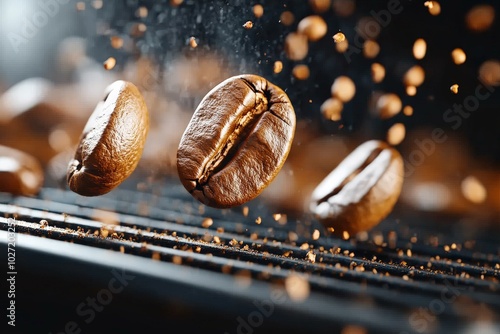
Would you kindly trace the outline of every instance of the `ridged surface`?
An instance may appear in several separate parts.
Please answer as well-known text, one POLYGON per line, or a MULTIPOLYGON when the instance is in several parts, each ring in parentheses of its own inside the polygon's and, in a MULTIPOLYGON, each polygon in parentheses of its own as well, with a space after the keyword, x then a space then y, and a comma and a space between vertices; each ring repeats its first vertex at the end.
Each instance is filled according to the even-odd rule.
MULTIPOLYGON (((260 203, 252 201, 243 215, 242 208, 219 210, 195 202, 180 184, 171 181, 168 185, 149 192, 118 190, 100 198, 81 197, 67 191, 45 188, 37 198, 19 197, 6 197, 1 200, 0 211, 6 217, 16 217, 18 232, 121 252, 202 269, 231 276, 238 280, 246 277, 272 284, 284 284, 290 275, 303 274, 313 293, 357 303, 360 308, 377 307, 395 312, 409 327, 417 331, 418 310, 423 309, 434 316, 433 325, 442 330, 468 323, 470 319, 463 314, 482 307, 497 315, 500 310, 500 262, 498 244, 487 234, 465 235, 458 232, 452 233, 430 222, 409 219, 406 223, 385 221, 380 228, 369 233, 366 240, 346 240, 322 235, 315 241, 311 235, 316 228, 322 231, 320 225, 313 220, 278 222, 273 217, 273 213, 260 203), (444 307, 435 314, 431 313, 438 300, 444 307), (40 219, 48 220, 48 226, 41 228, 40 219), (213 225, 206 225, 206 218, 212 218, 213 225), (255 224, 256 217, 261 217, 261 224, 255 224)), ((0 223, 0 228, 6 229, 5 218, 0 223)), ((375 325, 384 327, 383 320, 375 325)))

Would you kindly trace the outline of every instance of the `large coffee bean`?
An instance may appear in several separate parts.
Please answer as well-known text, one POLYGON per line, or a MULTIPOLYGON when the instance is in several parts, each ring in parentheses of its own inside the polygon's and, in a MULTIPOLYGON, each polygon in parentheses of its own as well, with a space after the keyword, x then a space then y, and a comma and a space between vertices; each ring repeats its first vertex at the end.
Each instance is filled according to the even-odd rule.
POLYGON ((333 228, 334 234, 342 234, 345 230, 350 234, 355 234, 359 232, 369 230, 381 222, 392 210, 399 197, 403 182, 403 161, 398 151, 381 141, 372 140, 366 142, 359 146, 342 161, 315 189, 312 194, 310 208, 312 212, 326 227, 333 228))
POLYGON ((285 92, 262 77, 254 75, 241 75, 227 79, 212 89, 202 100, 192 117, 181 139, 177 154, 177 164, 178 174, 183 185, 194 197, 206 205, 222 208, 237 206, 255 198, 272 182, 282 167, 289 153, 294 135, 296 121, 294 109, 285 92))
POLYGON ((96 196, 105 194, 112 190, 130 176, 135 169, 141 157, 149 128, 149 114, 144 99, 136 86, 129 82, 119 80, 107 87, 105 100, 99 103, 86 124, 73 160, 69 164, 67 172, 67 180, 71 190, 83 196, 96 196))

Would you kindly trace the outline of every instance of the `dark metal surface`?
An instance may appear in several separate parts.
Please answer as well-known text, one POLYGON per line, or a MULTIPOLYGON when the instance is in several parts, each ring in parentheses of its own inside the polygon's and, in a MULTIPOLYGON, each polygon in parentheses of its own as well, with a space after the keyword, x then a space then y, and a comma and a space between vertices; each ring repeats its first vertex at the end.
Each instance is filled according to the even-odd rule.
MULTIPOLYGON (((277 222, 270 211, 257 201, 248 204, 248 214, 243 214, 242 209, 218 210, 203 206, 194 200, 173 180, 167 186, 145 191, 119 189, 99 198, 85 198, 62 189, 46 188, 36 197, 0 196, 0 229, 7 230, 8 220, 15 218, 20 322, 22 326, 57 333, 73 320, 84 333, 107 332, 130 332, 143 328, 155 329, 170 328, 179 322, 186 332, 255 333, 276 331, 340 333, 348 325, 362 326, 369 332, 399 333, 412 332, 464 332, 478 320, 498 321, 500 306, 500 259, 494 238, 488 241, 487 231, 482 235, 475 235, 473 244, 450 233, 446 235, 439 232, 439 226, 420 222, 417 227, 411 219, 406 223, 389 219, 369 234, 367 240, 345 240, 327 236, 314 220, 277 222), (78 305, 106 288, 113 275, 113 268, 135 277, 91 321, 77 311, 78 305), (310 287, 310 296, 304 301, 290 300, 285 288, 287 278, 300 274, 310 287), (313 240, 311 233, 315 228, 323 232, 319 239, 313 240), (213 226, 202 226, 204 218, 212 218, 213 226), (276 302, 271 299, 276 292, 285 299, 276 302), (257 305, 271 305, 262 312, 257 305), (46 220, 49 226, 41 226, 41 220, 46 220), (255 224, 256 217, 261 217, 261 224, 255 224)), ((2 230, 2 242, 8 238, 2 230)))

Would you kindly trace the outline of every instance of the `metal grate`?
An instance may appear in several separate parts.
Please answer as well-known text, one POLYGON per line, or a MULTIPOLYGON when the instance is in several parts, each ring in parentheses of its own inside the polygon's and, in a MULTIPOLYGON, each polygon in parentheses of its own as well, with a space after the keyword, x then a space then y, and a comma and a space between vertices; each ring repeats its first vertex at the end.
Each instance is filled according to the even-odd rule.
MULTIPOLYGON (((178 281, 200 298, 187 302, 187 307, 200 307, 205 310, 220 310, 226 319, 215 326, 204 325, 204 331, 225 332, 238 332, 238 317, 244 319, 255 310, 255 301, 268 299, 272 290, 285 291, 287 278, 299 275, 310 288, 309 297, 303 301, 295 301, 288 294, 286 303, 273 305, 273 315, 265 319, 268 325, 250 326, 257 333, 274 327, 296 331, 336 332, 352 324, 362 326, 370 332, 460 332, 486 314, 494 315, 486 320, 496 323, 500 309, 500 261, 498 244, 488 237, 488 230, 464 239, 464 229, 456 228, 454 234, 431 222, 422 222, 422 217, 415 216, 406 223, 390 217, 383 225, 360 240, 322 236, 315 241, 311 236, 313 229, 321 229, 313 219, 290 219, 285 223, 273 219, 273 212, 257 201, 250 203, 247 209, 217 210, 195 202, 176 181, 168 181, 168 186, 143 191, 119 189, 99 198, 86 198, 62 189, 46 188, 36 197, 15 197, 5 194, 0 197, 0 229, 7 230, 8 219, 15 219, 19 248, 25 247, 35 254, 50 253, 57 258, 65 258, 86 262, 79 269, 85 274, 90 265, 123 266, 138 275, 154 276, 161 281, 147 287, 164 297, 161 301, 183 299, 165 293, 166 281, 178 281), (206 301, 201 291, 216 293, 216 300, 206 301), (92 250, 104 251, 91 258, 80 258, 92 250), (212 220, 213 225, 206 224, 207 217, 212 220), (47 220, 48 226, 42 226, 41 220, 47 220), (152 273, 153 267, 161 271, 152 273), (255 222, 259 216, 262 224, 255 222)), ((53 273, 65 272, 60 261, 49 265, 53 273)), ((144 297, 144 285, 137 292, 144 297)), ((158 320, 151 316, 149 324, 158 320)))

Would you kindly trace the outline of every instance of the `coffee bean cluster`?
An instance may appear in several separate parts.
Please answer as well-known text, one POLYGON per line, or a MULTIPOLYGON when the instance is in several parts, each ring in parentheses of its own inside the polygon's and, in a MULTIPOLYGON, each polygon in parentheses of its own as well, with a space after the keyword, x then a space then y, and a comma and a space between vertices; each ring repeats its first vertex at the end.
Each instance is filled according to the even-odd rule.
MULTIPOLYGON (((291 149, 296 127, 296 115, 290 99, 282 89, 258 75, 245 74, 227 78, 208 92, 199 104, 184 132, 177 149, 177 170, 181 183, 192 196, 205 205, 217 208, 229 208, 241 205, 256 198, 272 183, 282 168, 291 149)), ((106 87, 103 100, 99 101, 86 123, 73 156, 68 164, 66 174, 67 184, 72 191, 83 196, 100 196, 112 191, 132 174, 140 161, 149 130, 149 113, 144 99, 138 88, 131 82, 119 80, 106 87)), ((389 214, 397 200, 402 187, 403 165, 402 158, 396 150, 384 142, 375 140, 364 143, 356 149, 318 185, 311 198, 310 210, 330 231, 346 231, 353 234, 373 227, 389 214)), ((0 147, 0 154, 3 168, 0 172, 0 190, 22 195, 35 195, 44 183, 42 170, 33 157, 6 147, 0 147)))

